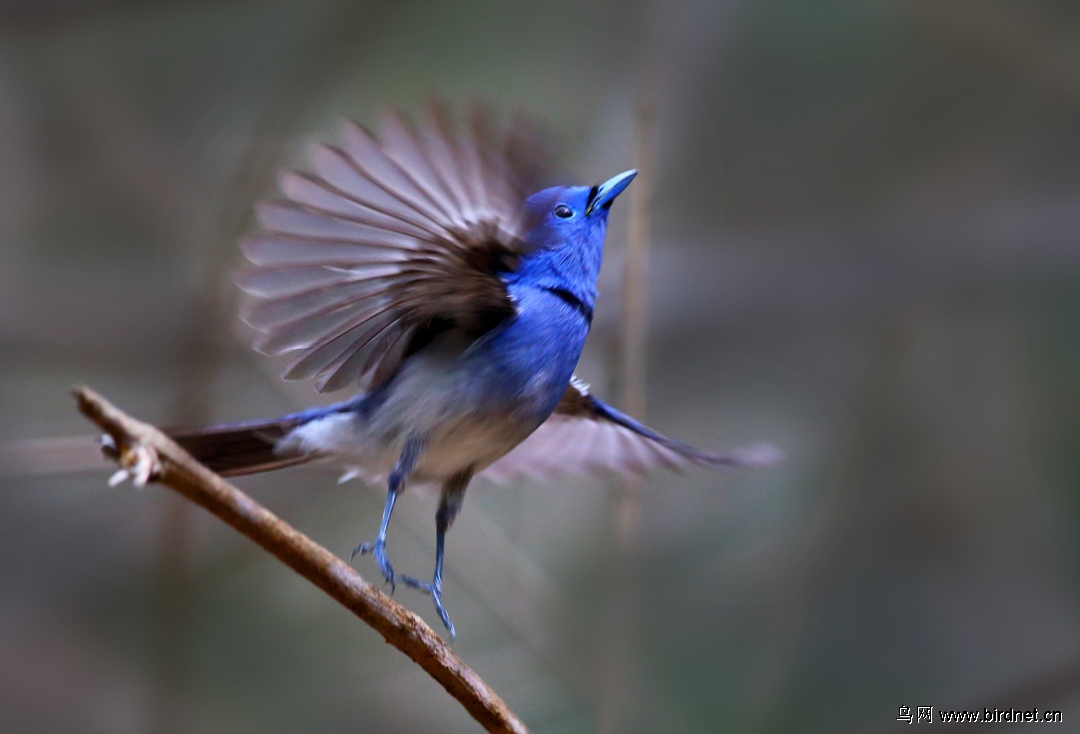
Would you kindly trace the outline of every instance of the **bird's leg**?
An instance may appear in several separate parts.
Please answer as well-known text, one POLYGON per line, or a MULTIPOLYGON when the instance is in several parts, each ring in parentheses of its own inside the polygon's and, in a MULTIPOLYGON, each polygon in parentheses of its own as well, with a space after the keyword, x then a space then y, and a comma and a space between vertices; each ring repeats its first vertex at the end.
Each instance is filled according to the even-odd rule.
POLYGON ((452 524, 461 507, 466 489, 472 476, 472 472, 470 468, 455 475, 444 484, 441 494, 439 507, 436 514, 436 558, 433 579, 429 584, 407 576, 402 577, 403 582, 407 585, 430 594, 439 617, 448 631, 451 638, 455 637, 455 629, 442 603, 442 575, 446 532, 452 524))
POLYGON ((387 557, 385 548, 388 524, 399 492, 405 480, 412 471, 424 447, 424 439, 411 434, 406 440, 398 460, 389 477, 387 497, 377 537, 374 542, 362 543, 354 549, 352 555, 372 553, 386 582, 390 584, 392 594, 395 588, 394 571, 387 557))

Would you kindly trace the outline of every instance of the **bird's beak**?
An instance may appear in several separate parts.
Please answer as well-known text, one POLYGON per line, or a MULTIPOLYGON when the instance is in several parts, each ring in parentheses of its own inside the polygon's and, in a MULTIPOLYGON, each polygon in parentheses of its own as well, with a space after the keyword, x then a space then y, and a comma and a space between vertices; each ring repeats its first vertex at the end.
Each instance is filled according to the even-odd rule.
POLYGON ((627 187, 637 174, 637 170, 632 169, 615 176, 597 187, 596 192, 587 205, 586 210, 587 215, 596 209, 607 209, 618 195, 627 187))

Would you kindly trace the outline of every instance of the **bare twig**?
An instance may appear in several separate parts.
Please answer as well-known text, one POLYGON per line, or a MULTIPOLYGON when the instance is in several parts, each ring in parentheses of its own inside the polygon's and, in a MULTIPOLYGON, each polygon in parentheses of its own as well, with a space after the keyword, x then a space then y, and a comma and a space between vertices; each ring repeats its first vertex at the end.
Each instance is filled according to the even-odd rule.
POLYGON ((423 620, 379 591, 348 565, 196 461, 157 428, 130 417, 89 388, 81 387, 74 391, 81 412, 113 438, 121 467, 138 482, 158 481, 205 508, 249 538, 335 599, 383 636, 386 642, 406 654, 459 701, 473 718, 490 732, 528 733, 525 726, 488 685, 457 656, 423 620))
MULTIPOLYGON (((651 179, 654 175, 655 85, 651 69, 647 70, 637 95, 635 114, 635 156, 637 168, 642 172, 630 190, 629 224, 623 274, 623 319, 618 369, 621 408, 631 414, 645 420, 646 392, 648 313, 647 293, 650 226, 651 179)), ((637 538, 641 517, 644 488, 643 479, 637 476, 624 478, 617 488, 614 502, 615 580, 609 611, 612 622, 607 634, 603 656, 604 665, 598 729, 605 734, 611 734, 626 729, 627 702, 632 700, 635 681, 633 642, 637 608, 634 573, 636 568, 637 538)))

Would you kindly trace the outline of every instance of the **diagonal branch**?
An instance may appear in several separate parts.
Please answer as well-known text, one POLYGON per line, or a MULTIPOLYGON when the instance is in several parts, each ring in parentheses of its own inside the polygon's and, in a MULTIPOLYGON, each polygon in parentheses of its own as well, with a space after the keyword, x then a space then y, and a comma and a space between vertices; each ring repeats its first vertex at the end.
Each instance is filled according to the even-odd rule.
POLYGON ((487 684, 469 668, 420 617, 404 608, 362 578, 354 569, 199 463, 157 428, 128 416, 89 388, 79 387, 74 392, 80 411, 112 437, 123 473, 119 477, 133 476, 137 482, 159 481, 215 515, 252 540, 342 604, 420 666, 466 708, 469 714, 490 732, 529 734, 526 727, 487 684))

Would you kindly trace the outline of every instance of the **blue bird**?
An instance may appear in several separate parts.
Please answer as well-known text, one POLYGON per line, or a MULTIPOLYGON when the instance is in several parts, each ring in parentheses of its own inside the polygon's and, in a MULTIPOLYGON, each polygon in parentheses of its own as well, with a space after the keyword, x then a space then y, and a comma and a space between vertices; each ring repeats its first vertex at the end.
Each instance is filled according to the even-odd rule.
POLYGON ((395 503, 406 484, 439 486, 435 569, 430 583, 402 575, 401 581, 428 594, 451 637, 455 631, 441 598, 445 537, 461 507, 467 486, 476 474, 496 479, 594 472, 641 473, 658 466, 679 469, 689 465, 729 466, 768 463, 774 456, 768 448, 709 455, 667 438, 595 398, 573 374, 592 322, 610 206, 637 175, 632 169, 595 186, 558 186, 538 191, 544 168, 530 137, 519 124, 502 130, 482 111, 461 126, 437 106, 417 123, 402 115, 385 115, 377 137, 351 121, 341 125, 340 147, 318 146, 310 156, 311 173, 284 172, 278 181, 285 199, 258 205, 259 231, 240 242, 250 266, 237 275, 238 285, 252 297, 240 315, 261 334, 254 347, 267 354, 294 356, 282 377, 313 380, 321 392, 357 385, 361 392, 345 402, 264 421, 216 426, 173 436, 197 459, 224 476, 253 473, 328 458, 371 481, 387 481, 387 498, 376 537, 352 553, 371 554, 392 589, 397 578, 386 553, 387 531, 395 503))

